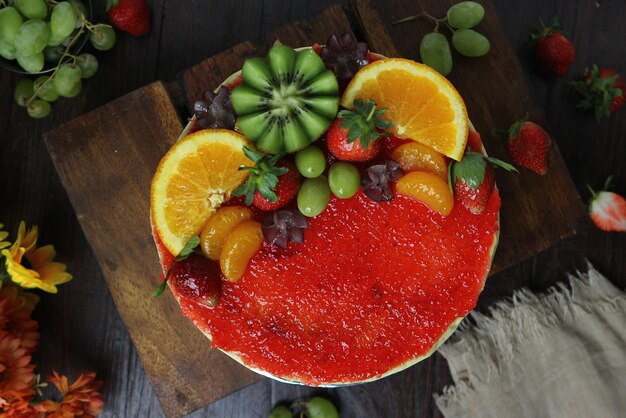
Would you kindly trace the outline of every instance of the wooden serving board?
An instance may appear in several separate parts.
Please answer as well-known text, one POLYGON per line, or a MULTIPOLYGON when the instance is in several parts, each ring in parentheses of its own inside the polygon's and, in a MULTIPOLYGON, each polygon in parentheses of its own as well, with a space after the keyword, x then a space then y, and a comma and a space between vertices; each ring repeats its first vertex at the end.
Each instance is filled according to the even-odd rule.
MULTIPOLYGON (((53 162, 74 207, 79 221, 101 267, 112 295, 134 343, 165 413, 169 417, 182 416, 262 378, 210 347, 205 337, 181 315, 177 303, 168 291, 156 301, 150 296, 158 283, 160 268, 150 232, 149 213, 149 188, 152 175, 161 157, 176 139, 183 126, 172 100, 182 97, 189 108, 206 88, 214 88, 230 74, 240 68, 246 57, 263 51, 276 39, 293 46, 323 43, 330 34, 352 31, 368 42, 372 50, 388 55, 418 59, 419 39, 432 28, 426 20, 393 27, 390 22, 403 16, 419 13, 421 6, 438 16, 444 14, 449 2, 396 0, 392 12, 385 1, 354 0, 350 5, 350 19, 342 7, 334 6, 309 22, 294 22, 268 35, 265 44, 257 47, 245 42, 206 60, 182 73, 178 79, 167 87, 159 82, 153 83, 47 133, 45 139, 53 162)), ((558 150, 552 149, 549 175, 541 177, 524 170, 517 175, 498 171, 498 181, 503 201, 501 242, 494 262, 493 272, 499 271, 528 257, 573 234, 584 213, 581 201, 571 181, 558 150)), ((491 52, 485 57, 473 60, 455 56, 455 67, 450 78, 467 102, 470 118, 481 133, 489 153, 506 160, 505 144, 490 134, 492 127, 505 127, 528 112, 538 123, 543 121, 541 111, 534 106, 518 63, 490 3, 482 1, 488 11, 480 29, 492 42, 491 52)))

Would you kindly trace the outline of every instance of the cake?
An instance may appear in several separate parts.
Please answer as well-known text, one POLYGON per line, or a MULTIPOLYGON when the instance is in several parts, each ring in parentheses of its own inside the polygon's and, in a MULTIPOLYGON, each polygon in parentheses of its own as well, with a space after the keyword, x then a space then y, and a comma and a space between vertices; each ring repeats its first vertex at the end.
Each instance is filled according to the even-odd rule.
MULTIPOLYGON (((286 51, 292 58, 279 57, 258 58, 228 79, 206 99, 223 108, 231 98, 236 122, 234 129, 200 126, 196 116, 159 165, 151 189, 152 231, 165 276, 183 312, 217 349, 254 371, 282 381, 318 386, 333 386, 372 381, 407 368, 432 354, 474 307, 485 282, 498 241, 500 197, 492 176, 494 160, 486 157, 479 136, 469 124, 463 102, 447 80, 429 68, 409 60, 389 59, 372 53, 352 39, 331 37, 325 46, 286 51), (370 114, 374 129, 368 142, 379 147, 373 157, 357 161, 369 146, 366 142, 353 154, 348 144, 338 151, 334 136, 351 131, 361 113, 370 114), (266 197, 257 202, 258 167, 269 162, 281 184, 273 187, 278 203, 266 197), (404 94, 404 107, 416 106, 412 92, 420 88, 441 90, 419 100, 431 103, 407 119, 395 96, 404 94), (290 100, 274 97, 264 85, 278 82, 300 83, 301 93, 291 95, 292 87, 280 87, 290 100), (300 155, 316 155, 323 152, 324 169, 301 163, 300 155), (357 66, 348 77, 332 55, 343 48, 348 51, 343 67, 357 66), (382 88, 395 70, 402 78, 401 86, 382 88), (293 120, 282 120, 285 103, 294 103, 293 120), (350 182, 341 183, 342 176, 357 175, 360 181, 352 192, 350 182), (208 181, 212 191, 201 199, 194 197, 208 181), (299 74, 296 62, 302 62, 313 74, 299 74), (434 117, 427 114, 441 102, 445 108, 434 117), (322 69, 313 56, 327 58, 322 69), (274 77, 262 84, 252 77, 274 77), (292 68, 292 75, 282 75, 281 68, 292 68), (296 183, 293 193, 282 183, 296 183), (310 202, 310 192, 322 202, 310 202), (335 77, 335 95, 329 74, 335 77), (422 118, 420 127, 411 123, 422 118), (335 51, 323 49, 335 44, 335 51), (279 128, 270 123, 280 120, 279 128), (283 132, 272 136, 272 129, 283 132), (479 175, 471 171, 480 166, 479 175)), ((205 101, 200 110, 210 113, 205 101)))

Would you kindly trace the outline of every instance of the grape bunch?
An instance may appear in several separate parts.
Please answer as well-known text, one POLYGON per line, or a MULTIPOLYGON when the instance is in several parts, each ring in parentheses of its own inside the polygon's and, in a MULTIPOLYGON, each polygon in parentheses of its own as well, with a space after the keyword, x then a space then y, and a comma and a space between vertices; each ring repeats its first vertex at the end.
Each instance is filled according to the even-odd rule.
POLYGON ((83 36, 88 36, 91 43, 97 50, 108 50, 115 44, 116 38, 115 31, 108 25, 91 23, 87 18, 87 8, 81 0, 0 0, 0 56, 8 60, 15 60, 23 70, 29 73, 41 73, 47 63, 53 71, 50 76, 41 76, 35 80, 21 79, 16 86, 14 96, 18 104, 27 108, 28 114, 34 118, 42 118, 48 115, 51 109, 50 103, 61 97, 75 97, 82 89, 82 80, 93 76, 98 68, 98 62, 95 56, 89 53, 73 54, 76 45, 83 36))
POLYGON ((438 19, 425 13, 407 17, 394 22, 394 24, 407 22, 424 16, 436 23, 433 32, 424 36, 420 44, 420 55, 423 63, 433 68, 443 75, 448 75, 452 69, 453 61, 451 49, 447 37, 438 31, 440 23, 445 24, 452 33, 452 45, 457 52, 468 57, 478 57, 486 55, 490 48, 490 42, 485 36, 473 29, 477 25, 483 20, 485 13, 484 7, 479 3, 472 1, 463 1, 454 5, 448 9, 446 17, 438 19))

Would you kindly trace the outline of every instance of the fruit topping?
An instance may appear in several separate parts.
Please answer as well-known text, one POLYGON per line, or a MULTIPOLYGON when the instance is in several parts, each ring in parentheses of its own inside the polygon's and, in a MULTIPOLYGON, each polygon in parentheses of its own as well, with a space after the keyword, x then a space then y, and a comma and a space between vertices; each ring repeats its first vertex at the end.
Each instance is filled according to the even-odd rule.
POLYGON ((560 29, 559 21, 555 18, 552 26, 546 26, 541 21, 541 28, 532 27, 530 37, 530 46, 534 46, 535 58, 537 64, 540 70, 546 74, 556 76, 562 76, 566 74, 569 68, 574 61, 575 55, 575 48, 573 44, 563 33, 560 29))
POLYGON ((339 37, 331 34, 321 52, 321 56, 327 68, 333 71, 339 81, 347 80, 352 78, 356 72, 369 63, 366 57, 368 50, 366 43, 358 42, 352 33, 345 33, 339 37))
POLYGON ((354 165, 347 162, 336 162, 329 170, 328 177, 329 185, 331 190, 334 195, 340 198, 345 199, 352 197, 358 191, 360 184, 360 174, 358 170, 354 165))
POLYGON ((220 269, 217 263, 213 262, 198 254, 192 253, 186 259, 176 262, 172 265, 169 280, 175 294, 186 298, 209 307, 215 307, 218 303, 221 293, 220 269))
POLYGON ((383 163, 374 165, 366 169, 361 179, 361 183, 364 194, 372 200, 377 202, 388 201, 392 200, 394 195, 393 191, 392 182, 396 181, 403 176, 403 172, 398 163, 390 160, 383 163))
POLYGON ((302 214, 308 217, 313 217, 319 215, 326 207, 330 199, 330 195, 331 193, 327 178, 324 176, 320 176, 312 179, 306 179, 302 184, 298 193, 297 200, 297 204, 298 208, 302 214))
POLYGON ((416 142, 410 142, 396 147, 391 154, 391 158, 399 163, 402 170, 406 172, 415 171, 427 171, 437 175, 445 179, 447 178, 447 163, 445 157, 440 153, 428 147, 416 142))
POLYGON ((339 118, 334 121, 327 133, 327 146, 330 152, 338 159, 349 161, 366 161, 372 159, 379 153, 381 145, 375 140, 390 134, 383 131, 393 126, 390 121, 381 119, 386 109, 377 110, 376 105, 372 100, 361 101, 357 99, 354 103, 354 111, 343 110, 338 113, 339 118))
POLYGON ((445 216, 449 215, 452 210, 454 202, 454 198, 446 180, 433 173, 419 171, 415 171, 406 174, 396 182, 396 189, 399 194, 410 197, 427 205, 431 209, 445 216))
POLYGON ((589 202, 588 209, 589 215, 594 224, 599 228, 605 231, 611 231, 626 232, 626 199, 622 196, 613 192, 607 191, 611 185, 612 177, 609 177, 605 183, 603 191, 594 191, 588 184, 587 186, 591 194, 591 198, 589 202))
POLYGON ((548 133, 538 125, 532 122, 520 120, 514 123, 508 130, 508 149, 511 160, 516 164, 531 170, 540 175, 547 174, 549 155, 552 141, 548 133))
POLYGON ((300 184, 300 177, 295 167, 287 161, 282 160, 283 154, 275 155, 262 154, 245 147, 243 152, 256 165, 252 166, 240 166, 240 170, 251 172, 246 182, 234 191, 234 196, 246 196, 245 204, 249 205, 253 204, 261 210, 270 211, 283 207, 292 200, 298 191, 300 184))
POLYGON ((258 57, 246 60, 242 70, 243 83, 231 92, 231 102, 237 114, 237 124, 242 133, 256 144, 258 148, 272 154, 296 152, 319 138, 326 130, 337 112, 339 91, 337 81, 332 72, 326 69, 322 60, 313 49, 298 51, 281 44, 272 47, 265 58, 258 57))
POLYGON ((219 129, 217 130, 202 130, 189 135, 178 142, 165 154, 158 166, 152 181, 150 194, 151 216, 158 235, 171 254, 178 255, 190 238, 200 233, 201 228, 222 203, 228 200, 232 192, 243 183, 250 171, 238 169, 243 165, 248 165, 252 162, 241 150, 250 144, 243 136, 233 131, 219 129))
POLYGON ((222 273, 228 281, 234 282, 240 279, 246 271, 249 261, 261 247, 263 242, 263 234, 261 230, 261 223, 253 220, 247 220, 237 225, 231 230, 224 243, 220 258, 220 265, 222 273))
POLYGON ((437 32, 433 32, 425 35, 420 42, 420 55, 421 61, 441 74, 445 76, 451 72, 453 65, 452 55, 449 43, 445 35, 437 32))
POLYGON ((452 38, 452 43, 455 49, 461 54, 468 57, 478 57, 486 55, 490 48, 490 42, 483 34, 471 29, 460 29, 455 31, 452 38))
POLYGON ((268 242, 285 250, 288 242, 302 243, 304 239, 304 231, 308 226, 308 221, 306 217, 297 210, 280 210, 273 213, 266 215, 262 223, 262 231, 263 235, 268 242))
POLYGON ((486 157, 479 153, 469 150, 460 162, 454 162, 451 168, 451 183, 454 188, 454 196, 467 209, 474 214, 480 214, 484 211, 495 186, 495 174, 494 165, 510 171, 517 171, 512 165, 491 157, 486 157))
POLYGON ((313 178, 317 177, 323 173, 326 167, 326 158, 323 152, 317 146, 310 146, 299 151, 295 154, 294 161, 296 166, 301 175, 307 178, 313 178))
POLYGON ((385 118, 394 122, 390 129, 393 134, 401 138, 409 138, 428 146, 453 159, 460 160, 465 149, 469 126, 465 105, 459 94, 447 79, 428 66, 410 60, 398 58, 388 58, 373 62, 360 70, 351 81, 341 99, 341 106, 351 109, 356 99, 372 99, 378 107, 386 109, 385 118))
POLYGON ((450 7, 447 12, 447 23, 454 28, 459 29, 469 29, 479 24, 483 20, 485 13, 484 7, 479 3, 472 1, 462 1, 450 7))
POLYGON ((578 103, 578 107, 585 109, 594 109, 596 120, 598 121, 604 116, 608 116, 622 106, 626 100, 626 83, 619 73, 612 69, 606 68, 599 68, 595 65, 590 69, 585 70, 585 76, 584 81, 574 82, 573 86, 584 98, 578 103))
POLYGON ((194 113, 198 126, 202 129, 212 128, 213 129, 220 128, 233 130, 235 125, 235 115, 234 110, 230 101, 230 94, 228 89, 222 86, 217 93, 208 90, 204 92, 202 99, 194 102, 194 113))
POLYGON ((212 260, 219 260, 222 249, 227 236, 235 226, 244 221, 252 219, 254 214, 250 208, 239 206, 220 207, 208 220, 202 229, 200 236, 200 247, 204 255, 212 260))

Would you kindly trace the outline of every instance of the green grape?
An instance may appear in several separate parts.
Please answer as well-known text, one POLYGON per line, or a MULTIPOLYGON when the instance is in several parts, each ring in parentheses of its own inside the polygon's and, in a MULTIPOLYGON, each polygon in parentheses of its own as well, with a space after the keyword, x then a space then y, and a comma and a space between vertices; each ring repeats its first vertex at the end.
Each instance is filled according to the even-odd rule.
POLYGON ((292 418, 292 414, 290 410, 286 406, 280 405, 282 406, 278 406, 271 411, 267 418, 292 418))
POLYGON ((50 19, 51 31, 58 37, 66 37, 72 33, 75 28, 75 26, 78 16, 75 7, 67 1, 61 1, 53 7, 50 19))
POLYGON ((58 99, 59 95, 52 81, 48 81, 50 77, 46 76, 41 76, 34 80, 33 88, 37 96, 42 99, 49 102, 53 102, 58 99))
POLYGON ((322 174, 326 166, 326 159, 322 151, 318 148, 314 146, 308 146, 295 154, 294 160, 297 168, 301 175, 308 178, 315 178, 322 174))
POLYGON ((479 24, 483 20, 485 13, 484 7, 479 3, 472 1, 463 1, 451 7, 447 13, 447 20, 449 25, 457 29, 466 28, 471 28, 479 24))
POLYGON ((19 65, 26 71, 30 73, 36 73, 40 72, 43 68, 45 63, 43 52, 39 52, 31 55, 22 55, 19 53, 16 54, 16 58, 19 65))
POLYGON ((14 44, 10 44, 0 40, 0 56, 1 56, 6 59, 11 60, 15 59, 16 58, 15 53, 15 49, 14 44))
POLYGON ((14 92, 14 99, 18 105, 24 107, 32 96, 34 95, 33 80, 26 78, 21 78, 16 85, 14 92))
POLYGON ((65 48, 58 46, 47 46, 43 51, 45 59, 47 62, 58 63, 58 62, 62 55, 65 49, 65 48))
POLYGON ((50 35, 48 39, 47 46, 59 46, 68 38, 66 37, 60 36, 51 31, 50 27, 50 23, 48 22, 47 24, 49 28, 49 33, 50 35))
POLYGON ((76 83, 75 83, 72 89, 63 97, 70 98, 74 97, 78 95, 82 89, 82 80, 80 80, 76 83))
POLYGON ((15 40, 16 55, 24 55, 22 56, 32 55, 43 51, 48 41, 49 35, 49 29, 44 21, 40 20, 28 20, 21 25, 16 35, 15 40))
POLYGON ((75 91, 76 84, 80 82, 82 73, 79 67, 73 64, 63 64, 58 69, 54 76, 53 80, 54 86, 59 95, 65 97, 72 97, 79 93, 71 94, 75 91))
POLYGON ((83 53, 78 56, 76 62, 79 67, 80 67, 82 75, 81 75, 83 79, 89 78, 93 76, 97 71, 99 66, 96 58, 94 55, 87 53, 83 53))
POLYGON ((360 174, 357 168, 353 164, 345 162, 337 162, 330 167, 328 175, 328 178, 330 189, 334 195, 340 198, 345 199, 352 197, 358 191, 360 184, 360 174))
POLYGON ((86 7, 84 3, 80 0, 69 0, 69 1, 74 7, 76 11, 78 18, 78 20, 75 27, 78 28, 82 26, 81 16, 82 17, 86 17, 88 16, 88 12, 86 7))
POLYGON ((452 69, 452 56, 449 44, 447 38, 442 34, 435 32, 425 35, 420 44, 420 54, 422 62, 434 69, 443 75, 448 75, 452 69))
POLYGON ((91 43, 96 49, 104 51, 108 50, 114 46, 116 39, 116 35, 114 29, 109 26, 97 26, 90 34, 89 38, 91 43))
POLYGON ((490 48, 490 42, 485 36, 471 29, 459 29, 453 34, 452 43, 456 50, 463 55, 470 57, 479 57, 487 54, 490 48))
POLYGON ((14 46, 15 38, 23 21, 22 17, 17 10, 13 7, 7 7, 0 9, 0 43, 6 43, 14 46))
POLYGON ((29 115, 34 118, 44 118, 50 113, 51 109, 50 103, 44 100, 37 99, 29 103, 27 107, 27 111, 29 115))
POLYGON ((324 398, 320 397, 314 397, 305 403, 306 413, 309 418, 339 418, 339 414, 336 408, 332 402, 324 398))
POLYGON ((326 176, 320 176, 312 179, 305 179, 301 185, 300 189, 297 196, 297 204, 301 213, 308 217, 313 217, 319 215, 324 210, 328 203, 330 198, 330 190, 326 176))
POLYGON ((48 13, 48 9, 45 0, 15 0, 14 3, 15 7, 19 10, 21 14, 30 19, 44 19, 48 13))

